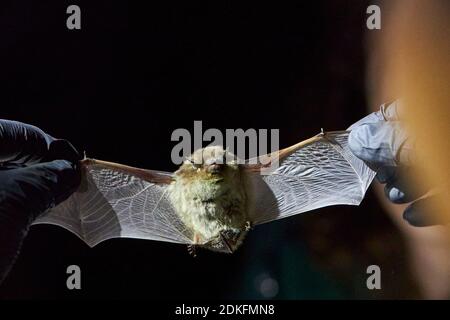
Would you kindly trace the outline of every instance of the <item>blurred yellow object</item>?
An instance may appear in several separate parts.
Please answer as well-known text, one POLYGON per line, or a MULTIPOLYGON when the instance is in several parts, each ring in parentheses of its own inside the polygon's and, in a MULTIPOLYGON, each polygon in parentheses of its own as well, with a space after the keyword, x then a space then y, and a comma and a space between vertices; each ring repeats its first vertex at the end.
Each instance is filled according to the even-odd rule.
POLYGON ((376 81, 383 79, 382 89, 374 90, 369 86, 372 103, 381 99, 401 98, 405 107, 404 118, 407 129, 417 138, 416 150, 420 168, 416 169, 414 179, 418 183, 437 187, 441 191, 429 211, 431 215, 435 214, 450 221, 450 204, 448 197, 448 187, 450 176, 450 140, 449 136, 450 121, 450 4, 447 0, 397 0, 387 6, 388 10, 382 9, 382 13, 386 13, 386 23, 382 25, 383 36, 375 41, 378 51, 378 65, 381 69, 376 81))
POLYGON ((421 168, 417 171, 419 180, 417 183, 424 183, 442 188, 436 202, 431 204, 435 207, 430 209, 430 214, 440 215, 440 219, 444 218, 449 222, 450 205, 448 193, 450 146, 449 142, 450 116, 450 39, 449 6, 448 1, 416 1, 413 4, 398 10, 402 10, 402 19, 395 19, 393 26, 398 30, 392 33, 396 49, 391 55, 392 63, 392 78, 408 109, 405 115, 406 123, 417 137, 417 150, 421 168))
MULTIPOLYGON (((436 219, 450 220, 450 204, 448 195, 450 164, 450 43, 450 0, 392 0, 381 2, 382 26, 380 31, 369 31, 370 43, 370 60, 368 78, 369 104, 375 108, 384 102, 401 97, 405 111, 403 115, 407 129, 417 138, 416 148, 419 167, 410 178, 418 184, 437 187, 440 192, 428 209, 426 214, 435 215, 436 219)), ((411 253, 412 268, 421 286, 424 298, 450 298, 450 293, 450 227, 412 228, 399 218, 405 207, 384 203, 387 210, 393 213, 392 217, 407 237, 411 253)))

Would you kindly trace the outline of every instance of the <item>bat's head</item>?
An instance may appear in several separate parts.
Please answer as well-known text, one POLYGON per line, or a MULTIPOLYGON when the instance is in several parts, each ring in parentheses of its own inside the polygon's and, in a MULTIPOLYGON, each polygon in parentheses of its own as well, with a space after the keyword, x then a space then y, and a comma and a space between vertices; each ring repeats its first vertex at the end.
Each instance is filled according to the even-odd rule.
POLYGON ((219 146, 210 146, 205 148, 197 150, 183 162, 178 173, 185 174, 192 176, 194 175, 208 177, 221 177, 239 169, 236 156, 219 146))

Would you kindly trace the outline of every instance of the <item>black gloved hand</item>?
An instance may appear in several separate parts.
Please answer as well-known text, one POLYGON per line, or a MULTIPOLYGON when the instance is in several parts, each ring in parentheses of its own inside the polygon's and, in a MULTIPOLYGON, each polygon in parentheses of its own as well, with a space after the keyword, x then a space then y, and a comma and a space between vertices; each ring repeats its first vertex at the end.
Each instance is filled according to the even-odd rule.
POLYGON ((79 161, 81 157, 74 147, 67 140, 55 139, 36 127, 18 122, 0 119, 0 283, 5 278, 16 258, 30 225, 37 216, 68 198, 78 187, 80 183, 79 161))

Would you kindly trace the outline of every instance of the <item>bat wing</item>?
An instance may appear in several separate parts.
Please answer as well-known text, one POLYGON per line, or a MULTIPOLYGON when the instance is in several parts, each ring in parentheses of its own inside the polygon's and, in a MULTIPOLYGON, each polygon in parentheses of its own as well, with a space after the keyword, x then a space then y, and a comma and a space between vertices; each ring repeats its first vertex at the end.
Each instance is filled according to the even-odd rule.
MULTIPOLYGON (((251 218, 254 224, 259 224, 327 206, 340 204, 359 205, 363 198, 367 189, 376 174, 360 160, 352 154, 347 145, 349 132, 344 131, 322 133, 312 138, 299 143, 289 148, 279 151, 274 155, 278 157, 278 167, 268 175, 252 174, 252 180, 255 197, 255 209, 251 218)), ((273 157, 274 153, 265 157, 273 157)))
POLYGON ((91 247, 110 238, 136 238, 187 244, 192 243, 192 234, 178 218, 167 196, 167 183, 161 183, 171 179, 171 173, 138 169, 95 160, 90 164, 85 165, 82 186, 68 199, 37 219, 33 224, 54 224, 65 228, 77 235, 91 247))

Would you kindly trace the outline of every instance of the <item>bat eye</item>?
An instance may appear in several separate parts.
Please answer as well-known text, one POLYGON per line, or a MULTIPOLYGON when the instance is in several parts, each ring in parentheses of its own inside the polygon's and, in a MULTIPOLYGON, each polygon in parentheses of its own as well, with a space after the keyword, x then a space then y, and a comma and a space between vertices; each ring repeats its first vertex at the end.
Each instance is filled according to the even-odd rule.
POLYGON ((201 164, 199 164, 195 163, 193 159, 188 159, 188 160, 193 167, 197 169, 201 167, 201 164))

